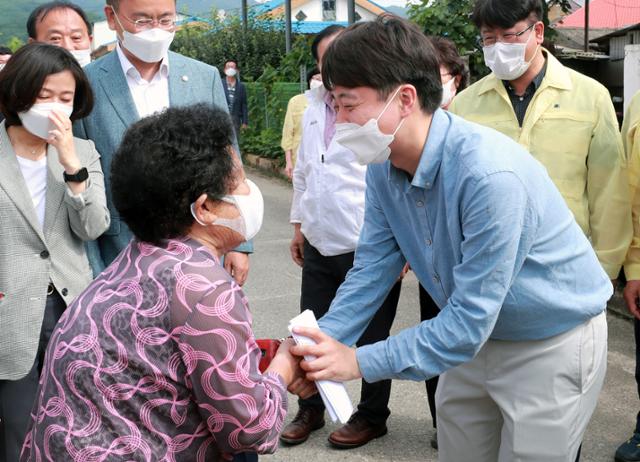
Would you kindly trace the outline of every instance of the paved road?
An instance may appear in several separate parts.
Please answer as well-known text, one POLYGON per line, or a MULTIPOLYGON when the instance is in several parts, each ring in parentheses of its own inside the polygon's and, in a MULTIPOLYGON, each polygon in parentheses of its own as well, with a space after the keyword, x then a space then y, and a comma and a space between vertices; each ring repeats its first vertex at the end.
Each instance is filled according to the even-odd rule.
MULTIPOLYGON (((265 223, 255 242, 256 249, 246 289, 254 317, 254 327, 257 337, 280 337, 285 335, 288 320, 299 313, 300 269, 290 260, 288 246, 292 231, 288 218, 291 194, 289 185, 281 180, 267 177, 251 170, 249 175, 260 187, 265 198, 265 223)), ((305 444, 293 447, 282 447, 272 456, 260 456, 264 462, 287 461, 295 462, 330 461, 389 461, 400 462, 437 461, 437 453, 429 445, 432 425, 428 411, 423 383, 394 381, 390 403, 391 415, 388 421, 389 434, 363 447, 351 450, 335 450, 328 445, 327 436, 338 426, 329 422, 324 428, 315 432, 305 444)), ((634 424, 639 405, 633 376, 635 364, 633 345, 633 327, 630 322, 609 314, 609 355, 607 380, 597 409, 585 437, 582 461, 587 462, 613 461, 613 454, 618 444, 629 436, 634 424)), ((394 331, 398 331, 418 322, 418 293, 416 280, 411 273, 404 281, 394 331)), ((353 402, 357 403, 359 395, 359 383, 350 383, 348 389, 353 402)), ((296 399, 290 396, 288 420, 292 418, 297 408, 296 399)))

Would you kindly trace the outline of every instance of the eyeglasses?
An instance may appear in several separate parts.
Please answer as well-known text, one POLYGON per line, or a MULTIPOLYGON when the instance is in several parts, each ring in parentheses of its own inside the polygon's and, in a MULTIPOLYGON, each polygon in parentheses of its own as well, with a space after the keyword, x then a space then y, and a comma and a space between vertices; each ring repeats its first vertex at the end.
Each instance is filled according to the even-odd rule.
POLYGON ((486 47, 495 45, 495 43, 499 41, 505 43, 516 43, 519 37, 534 27, 536 23, 533 23, 523 30, 519 32, 502 34, 500 41, 496 36, 489 35, 482 37, 483 36, 478 37, 478 45, 482 47, 486 47))
POLYGON ((153 26, 157 24, 160 28, 167 29, 173 28, 176 24, 177 18, 174 16, 163 17, 159 19, 144 18, 135 20, 130 19, 125 16, 119 15, 123 18, 134 25, 137 30, 148 30, 153 28, 153 26))

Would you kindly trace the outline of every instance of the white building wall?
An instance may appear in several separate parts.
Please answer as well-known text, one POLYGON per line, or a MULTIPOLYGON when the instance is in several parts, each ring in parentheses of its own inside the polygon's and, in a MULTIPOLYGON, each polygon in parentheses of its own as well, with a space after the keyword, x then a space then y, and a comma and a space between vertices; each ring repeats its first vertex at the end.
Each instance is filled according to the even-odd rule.
MULTIPOLYGON (((292 8, 292 21, 297 21, 296 16, 302 10, 307 17, 304 21, 315 22, 323 21, 322 0, 311 0, 297 8, 292 8)), ((341 22, 347 22, 348 20, 347 0, 336 0, 336 21, 341 22)), ((356 12, 361 16, 362 20, 372 20, 376 18, 376 15, 361 7, 356 4, 356 12)))
POLYGON ((93 24, 93 30, 92 49, 95 50, 100 47, 107 44, 115 42, 117 38, 116 32, 108 28, 108 24, 106 20, 100 21, 93 24))
POLYGON ((629 103, 634 94, 640 90, 640 44, 635 45, 628 45, 625 47, 624 66, 624 108, 625 114, 629 103))

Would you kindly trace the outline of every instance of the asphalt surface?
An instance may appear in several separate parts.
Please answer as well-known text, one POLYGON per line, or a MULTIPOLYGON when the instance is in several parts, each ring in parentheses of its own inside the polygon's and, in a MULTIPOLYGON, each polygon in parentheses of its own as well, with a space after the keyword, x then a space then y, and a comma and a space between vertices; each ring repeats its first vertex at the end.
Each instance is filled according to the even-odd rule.
MULTIPOLYGON (((257 338, 277 338, 287 335, 287 321, 299 313, 301 271, 291 260, 288 247, 293 232, 288 220, 292 186, 282 180, 266 176, 254 170, 248 170, 248 174, 260 187, 265 199, 265 218, 262 230, 255 240, 255 253, 252 257, 249 279, 245 287, 253 314, 254 330, 257 338)), ((333 449, 326 440, 330 432, 340 427, 328 419, 325 427, 313 433, 306 443, 291 447, 281 446, 274 455, 260 456, 260 460, 265 462, 286 461, 299 462, 328 461, 389 461, 400 462, 437 461, 437 452, 430 447, 429 440, 433 431, 423 382, 394 381, 390 403, 391 415, 387 423, 389 431, 387 435, 359 448, 348 450, 333 449)), ((618 297, 608 315, 609 331, 609 349, 607 378, 599 402, 584 439, 582 462, 599 462, 612 461, 617 446, 629 437, 635 423, 635 417, 640 407, 634 377, 635 359, 632 323, 615 312, 623 312, 618 297)), ((418 283, 410 272, 403 282, 400 302, 393 330, 397 332, 419 322, 418 283)), ((348 383, 348 390, 355 407, 359 400, 360 382, 348 383)), ((293 418, 297 409, 296 397, 290 396, 287 422, 293 418)))

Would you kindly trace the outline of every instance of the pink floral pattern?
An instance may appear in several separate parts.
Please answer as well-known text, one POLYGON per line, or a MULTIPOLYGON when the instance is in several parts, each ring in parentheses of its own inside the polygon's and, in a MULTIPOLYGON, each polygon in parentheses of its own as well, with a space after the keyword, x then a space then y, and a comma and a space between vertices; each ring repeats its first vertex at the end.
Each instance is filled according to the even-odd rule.
POLYGON ((228 459, 232 453, 245 451, 272 452, 276 449, 287 407, 286 387, 278 374, 261 375, 258 369, 260 353, 252 333, 250 313, 242 290, 221 266, 217 258, 197 242, 186 239, 168 241, 165 247, 156 247, 134 240, 120 255, 70 306, 61 319, 49 343, 31 426, 23 450, 21 461, 207 461, 228 459))

